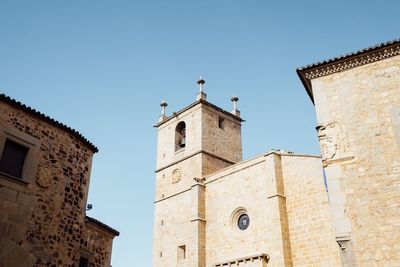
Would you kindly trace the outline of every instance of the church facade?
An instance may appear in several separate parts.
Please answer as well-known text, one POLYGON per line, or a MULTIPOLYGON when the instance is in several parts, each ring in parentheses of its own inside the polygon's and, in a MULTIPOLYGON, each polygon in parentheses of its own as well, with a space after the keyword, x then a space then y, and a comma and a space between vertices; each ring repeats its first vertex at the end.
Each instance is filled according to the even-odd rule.
POLYGON ((241 125, 243 121, 236 106, 237 98, 232 98, 234 109, 228 112, 207 101, 207 97, 202 88, 204 81, 199 79, 200 91, 195 102, 170 116, 165 115, 166 102, 162 102, 163 112, 156 126, 158 133, 153 258, 153 267, 187 266, 208 267, 231 266, 262 267, 271 266, 400 266, 400 223, 400 41, 396 40, 326 61, 300 68, 297 72, 315 106, 318 124, 316 128, 322 156, 273 150, 247 160, 242 160, 241 125))

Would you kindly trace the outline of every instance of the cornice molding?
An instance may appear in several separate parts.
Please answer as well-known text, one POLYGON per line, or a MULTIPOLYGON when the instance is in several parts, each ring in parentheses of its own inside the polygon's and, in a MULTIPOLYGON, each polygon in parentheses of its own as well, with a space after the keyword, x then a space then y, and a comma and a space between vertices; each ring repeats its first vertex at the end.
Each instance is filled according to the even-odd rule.
POLYGON ((309 71, 305 72, 305 77, 310 80, 324 76, 334 73, 339 72, 356 67, 371 63, 395 56, 400 54, 400 44, 394 46, 389 48, 385 48, 380 50, 371 52, 364 55, 363 54, 353 57, 344 59, 343 61, 334 62, 330 64, 322 65, 324 66, 314 68, 309 71))
POLYGON ((311 80, 357 67, 372 63, 395 56, 400 55, 400 39, 396 39, 388 42, 383 43, 370 47, 361 50, 323 61, 317 62, 313 64, 298 68, 296 71, 313 103, 314 103, 311 80))
POLYGON ((155 170, 155 173, 157 173, 179 163, 192 157, 202 153, 206 155, 210 156, 233 165, 235 162, 230 161, 226 159, 212 153, 204 150, 199 150, 197 151, 192 153, 178 160, 176 160, 169 164, 161 167, 155 170))
POLYGON ((169 116, 167 116, 161 121, 153 125, 154 128, 158 128, 162 125, 171 120, 174 118, 177 118, 186 111, 198 105, 198 104, 202 104, 220 112, 228 116, 229 117, 234 119, 233 121, 238 123, 239 125, 241 122, 245 122, 245 120, 240 117, 217 106, 203 99, 201 99, 196 101, 182 109, 176 112, 169 116))

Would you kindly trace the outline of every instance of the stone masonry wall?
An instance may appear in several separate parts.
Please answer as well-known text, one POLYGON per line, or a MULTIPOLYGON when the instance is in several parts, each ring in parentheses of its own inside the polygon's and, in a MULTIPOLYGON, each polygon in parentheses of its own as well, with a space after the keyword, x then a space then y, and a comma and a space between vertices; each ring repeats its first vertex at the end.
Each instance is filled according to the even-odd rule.
POLYGON ((269 190, 273 185, 276 178, 273 157, 263 155, 237 164, 206 177, 206 196, 205 200, 206 216, 206 266, 211 267, 220 262, 227 262, 239 258, 244 258, 258 254, 268 254, 270 258, 268 266, 285 266, 283 241, 281 227, 281 216, 279 208, 279 201, 275 198, 269 198, 269 190), (247 230, 239 230, 234 214, 241 209, 245 209, 250 218, 250 224, 247 230))
POLYGON ((315 156, 270 153, 237 164, 206 177, 206 197, 205 201, 206 213, 206 266, 210 267, 219 262, 228 262, 236 258, 245 257, 257 254, 268 254, 270 258, 267 266, 283 266, 341 266, 339 248, 335 240, 330 219, 328 199, 323 182, 321 159, 315 156), (249 228, 243 231, 238 229, 236 220, 232 220, 234 212, 239 208, 244 208, 250 218, 249 228))
POLYGON ((91 222, 86 221, 86 230, 83 234, 83 238, 84 242, 82 248, 83 252, 88 252, 90 259, 92 262, 90 266, 92 267, 97 266, 104 266, 109 267, 111 263, 111 256, 112 250, 113 236, 108 233, 91 222))
POLYGON ((159 201, 155 205, 155 211, 153 257, 153 266, 161 267, 180 266, 197 266, 193 260, 197 255, 196 246, 197 248, 197 243, 194 237, 197 233, 197 228, 191 223, 193 212, 191 192, 191 191, 181 193, 171 198, 159 201), (179 260, 178 257, 178 246, 186 246, 186 258, 179 260))
POLYGON ((215 110, 206 103, 195 103, 192 107, 177 113, 166 121, 157 125, 158 133, 157 162, 155 199, 153 261, 153 266, 205 266, 205 249, 206 243, 204 213, 204 186, 200 183, 203 176, 224 168, 241 159, 241 146, 240 123, 232 121, 231 117, 216 109, 215 110), (186 147, 177 150, 175 144, 175 131, 177 124, 183 121, 186 125, 186 147), (225 128, 221 129, 218 124, 219 115, 225 118, 225 128), (181 246, 185 246, 185 259, 179 259, 181 246))
POLYGON ((280 251, 272 251, 271 244, 274 240, 271 236, 276 233, 273 215, 275 207, 268 205, 266 195, 266 176, 267 170, 262 156, 257 158, 238 164, 206 177, 206 196, 205 200, 206 214, 206 266, 211 267, 220 262, 228 262, 233 259, 246 257, 257 254, 263 253, 268 254, 275 260, 275 254, 281 254, 280 251), (247 211, 250 218, 250 223, 249 228, 243 231, 238 228, 236 221, 232 220, 232 216, 238 208, 243 208, 247 211))
POLYGON ((321 161, 320 157, 310 156, 303 156, 303 157, 287 155, 282 155, 281 157, 284 182, 287 212, 288 216, 291 250, 293 266, 341 266, 339 250, 339 246, 336 242, 330 215, 329 208, 328 195, 325 189, 321 161))
POLYGON ((327 175, 333 218, 336 229, 337 235, 349 235, 355 252, 356 264, 360 266, 400 266, 400 149, 400 56, 396 56, 312 80, 312 85, 318 124, 322 126, 319 132, 321 149, 327 175))
POLYGON ((75 266, 83 250, 97 256, 90 266, 95 267, 109 267, 111 252, 110 239, 98 234, 94 234, 93 230, 87 231, 84 212, 88 191, 91 164, 93 152, 74 136, 36 117, 0 101, 0 129, 12 129, 34 138, 38 141, 38 166, 35 179, 24 183, 12 178, 0 175, 0 266, 75 266))
POLYGON ((202 143, 201 142, 202 127, 200 123, 202 114, 200 106, 199 104, 191 109, 184 112, 166 122, 158 128, 157 162, 157 169, 167 166, 167 165, 191 155, 196 152, 200 151, 202 143), (175 150, 175 131, 177 124, 182 121, 186 123, 186 147, 178 151, 175 150))
POLYGON ((202 146, 204 150, 218 156, 230 161, 236 163, 242 160, 241 123, 221 112, 217 112, 206 106, 205 105, 202 115, 202 146), (218 122, 220 118, 224 120, 223 128, 219 128, 218 122))

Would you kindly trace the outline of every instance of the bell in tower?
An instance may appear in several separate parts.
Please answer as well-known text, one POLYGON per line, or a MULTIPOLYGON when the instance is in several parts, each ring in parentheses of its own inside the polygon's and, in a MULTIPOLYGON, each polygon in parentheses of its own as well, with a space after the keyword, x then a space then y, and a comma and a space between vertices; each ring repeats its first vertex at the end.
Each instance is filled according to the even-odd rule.
POLYGON ((184 121, 180 121, 176 127, 175 136, 176 134, 176 143, 175 150, 177 151, 184 148, 186 145, 186 125, 184 121))

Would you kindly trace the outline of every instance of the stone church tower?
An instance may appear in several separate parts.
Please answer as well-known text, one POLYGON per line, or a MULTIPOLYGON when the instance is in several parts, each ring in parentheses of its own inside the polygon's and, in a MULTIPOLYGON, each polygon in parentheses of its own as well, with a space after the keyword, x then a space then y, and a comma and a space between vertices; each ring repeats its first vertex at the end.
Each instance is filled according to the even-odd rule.
POLYGON ((237 97, 233 97, 234 111, 228 112, 208 102, 203 91, 204 80, 199 80, 200 91, 195 102, 170 116, 165 115, 166 102, 161 103, 163 110, 159 121, 155 126, 158 131, 153 262, 153 267, 212 267, 233 266, 244 267, 341 266, 346 267, 369 266, 400 266, 400 62, 400 40, 395 40, 339 57, 309 65, 296 70, 316 109, 317 123, 316 128, 322 155, 301 154, 280 150, 273 150, 242 161, 241 126, 242 120, 236 107, 237 97))
POLYGON ((195 102, 169 117, 165 117, 165 101, 161 104, 164 110, 159 122, 155 126, 158 131, 155 209, 154 242, 154 257, 153 266, 204 266, 205 258, 205 188, 202 180, 204 176, 236 163, 242 160, 241 125, 242 120, 237 109, 230 113, 206 101, 206 95, 203 91, 204 80, 200 79, 198 82, 200 89, 195 102))
POLYGON ((252 267, 281 266, 305 266, 314 262, 329 266, 339 266, 340 257, 330 224, 328 202, 323 181, 320 157, 315 155, 298 154, 281 151, 271 151, 245 161, 242 160, 241 126, 242 120, 236 106, 237 97, 232 97, 234 107, 232 112, 228 112, 208 102, 202 87, 205 80, 199 80, 200 91, 195 102, 168 117, 165 113, 166 102, 161 103, 163 110, 159 121, 155 126, 158 132, 153 259, 153 266, 162 267, 182 266, 199 267, 241 266, 252 267), (305 224, 311 218, 314 223, 310 225, 305 224), (315 228, 324 231, 323 237, 315 228))

